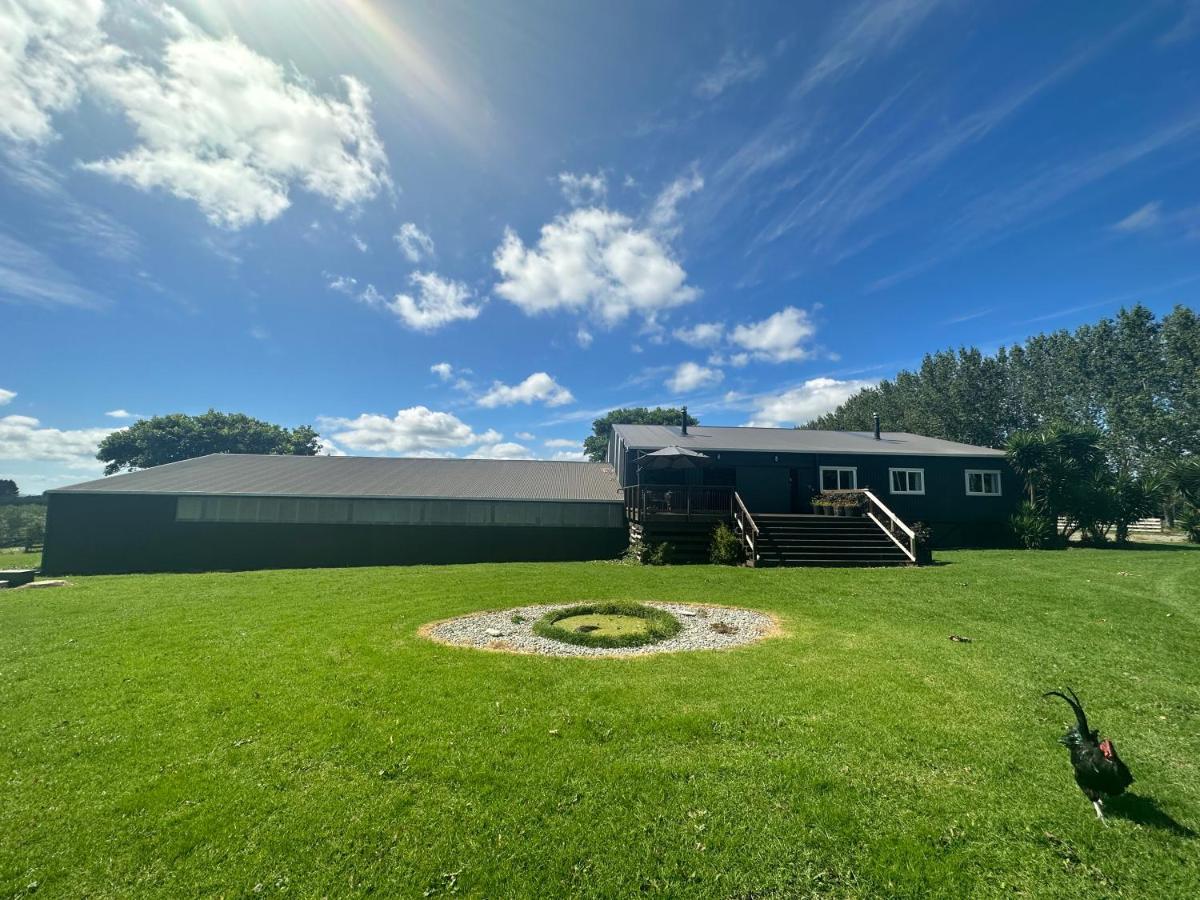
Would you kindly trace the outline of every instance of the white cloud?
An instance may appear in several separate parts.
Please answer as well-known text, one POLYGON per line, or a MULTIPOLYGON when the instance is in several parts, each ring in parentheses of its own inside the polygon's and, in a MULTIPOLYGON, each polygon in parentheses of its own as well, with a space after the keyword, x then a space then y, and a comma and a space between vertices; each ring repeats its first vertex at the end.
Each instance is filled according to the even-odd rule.
POLYGON ((433 332, 455 321, 476 319, 482 309, 482 303, 476 302, 474 292, 463 282, 445 279, 433 272, 413 272, 409 280, 416 289, 415 294, 398 294, 390 300, 369 283, 357 298, 370 307, 387 311, 397 316, 409 327, 417 331, 433 332))
POLYGON ((398 411, 394 417, 378 414, 365 413, 355 418, 319 417, 318 423, 323 435, 340 446, 353 450, 386 453, 440 455, 454 455, 454 450, 479 444, 493 444, 501 441, 502 435, 492 429, 478 435, 465 423, 451 413, 430 410, 424 406, 416 406, 398 411))
POLYGON ((679 328, 674 331, 674 336, 682 342, 694 347, 710 347, 719 344, 724 334, 724 324, 719 322, 699 323, 694 326, 679 328))
POLYGON ((551 459, 554 461, 585 462, 589 460, 587 454, 581 450, 577 451, 559 451, 552 454, 551 459))
POLYGON ((685 393, 714 385, 723 380, 723 373, 717 369, 705 367, 690 361, 678 366, 670 378, 664 383, 672 391, 676 393, 685 393))
POLYGON ((740 83, 752 81, 762 76, 766 69, 766 63, 761 57, 735 53, 728 50, 714 69, 699 80, 694 89, 696 95, 705 99, 714 99, 728 89, 740 83))
POLYGON ((333 290, 352 296, 356 292, 357 286, 357 281, 354 277, 339 275, 333 275, 329 273, 324 273, 327 280, 328 287, 333 290))
POLYGON ((6 405, 12 401, 17 395, 17 393, 13 391, 0 388, 0 406, 6 405))
POLYGON ((144 189, 162 188, 181 198, 195 201, 212 223, 234 229, 278 217, 290 204, 289 191, 294 185, 329 200, 339 209, 358 204, 391 187, 386 154, 374 126, 369 89, 353 77, 342 77, 345 100, 314 93, 309 83, 248 48, 235 37, 215 39, 188 25, 165 49, 160 69, 152 68, 125 56, 119 64, 92 68, 89 82, 122 110, 142 142, 124 155, 88 163, 83 167, 144 189))
POLYGON ((38 419, 19 415, 0 417, 0 459, 77 462, 86 463, 94 462, 99 443, 116 429, 106 427, 74 430, 64 430, 42 427, 38 419))
POLYGON ((581 325, 576 332, 576 339, 580 347, 587 349, 593 342, 594 338, 591 332, 581 325))
POLYGON ((806 311, 789 306, 762 321, 748 325, 738 325, 730 335, 730 341, 748 352, 756 359, 777 363, 805 359, 811 352, 800 345, 815 333, 815 327, 806 311))
POLYGON ((318 445, 318 454, 325 456, 336 456, 341 457, 349 455, 344 450, 339 447, 331 440, 327 438, 321 438, 318 445))
POLYGON ((516 432, 515 437, 520 440, 528 441, 532 441, 536 439, 536 435, 530 432, 524 431, 516 432))
POLYGON ((104 413, 106 416, 117 419, 144 419, 146 416, 128 411, 122 408, 118 408, 104 413))
POLYGON ((412 222, 407 222, 402 224, 394 236, 394 239, 404 255, 412 263, 418 263, 435 255, 435 246, 431 237, 412 222))
POLYGON ((772 394, 759 397, 749 425, 765 427, 801 425, 836 408, 860 390, 874 386, 875 382, 864 380, 840 380, 822 377, 808 380, 798 387, 786 391, 781 394, 772 394))
POLYGON ((559 310, 588 312, 607 325, 615 324, 635 312, 649 319, 661 311, 691 302, 699 293, 686 283, 686 273, 665 245, 652 232, 636 227, 630 217, 606 209, 579 208, 544 225, 536 247, 527 247, 513 230, 507 229, 502 243, 494 253, 493 264, 501 278, 494 291, 530 315, 559 310))
POLYGON ((498 442, 489 444, 483 444, 476 448, 468 457, 475 459, 532 459, 532 453, 528 447, 512 442, 498 442))
POLYGON ((448 381, 453 377, 454 369, 450 363, 446 362, 440 362, 430 366, 431 373, 435 374, 443 381, 448 381))
POLYGON ((580 449, 582 445, 581 441, 573 439, 548 439, 543 444, 548 448, 567 448, 580 449))
POLYGON ((60 0, 29 5, 8 3, 0 5, 0 126, 0 136, 12 141, 45 144, 54 139, 53 115, 76 106, 84 85, 87 69, 112 58, 112 49, 106 47, 100 23, 105 11, 102 0, 60 0))
POLYGON ((154 14, 169 33, 160 59, 145 61, 112 42, 100 26, 107 9, 100 0, 58 0, 36 3, 36 13, 9 2, 0 7, 0 136, 23 143, 46 144, 56 136, 52 117, 76 106, 84 93, 122 112, 136 134, 138 143, 123 154, 82 164, 84 168, 145 189, 159 188, 196 203, 213 223, 234 229, 275 218, 290 205, 289 191, 296 186, 345 208, 371 198, 391 186, 385 152, 374 126, 369 90, 355 78, 343 77, 344 100, 316 93, 311 82, 251 50, 235 37, 212 38, 171 7, 163 6, 154 14))
POLYGON ((362 253, 367 253, 369 250, 369 246, 366 241, 356 234, 351 234, 351 240, 355 247, 362 253))
POLYGON ((559 187, 564 197, 572 206, 593 205, 603 202, 607 193, 607 179, 601 171, 594 174, 576 174, 562 171, 558 176, 559 187))
POLYGON ((667 185, 656 199, 647 217, 651 229, 664 239, 672 240, 680 231, 678 208, 680 203, 703 188, 705 183, 697 168, 693 166, 690 170, 667 185))
POLYGON ((561 406, 571 402, 575 399, 570 391, 555 381, 553 377, 543 371, 530 375, 518 385, 510 386, 496 381, 490 390, 478 399, 479 405, 488 408, 513 405, 520 403, 529 404, 540 402, 547 406, 561 406))
POLYGON ((1155 201, 1146 204, 1130 214, 1112 226, 1113 230, 1124 232, 1136 232, 1149 229, 1161 223, 1163 219, 1160 202, 1155 201))

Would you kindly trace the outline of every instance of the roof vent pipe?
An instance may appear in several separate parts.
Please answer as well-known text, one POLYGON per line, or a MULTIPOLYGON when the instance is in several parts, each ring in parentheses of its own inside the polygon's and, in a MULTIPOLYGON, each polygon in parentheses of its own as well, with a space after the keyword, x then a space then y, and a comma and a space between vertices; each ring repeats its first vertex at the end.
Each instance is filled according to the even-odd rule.
POLYGON ((681 435, 686 436, 688 433, 688 419, 687 406, 682 406, 682 416, 681 435))
POLYGON ((874 429, 874 436, 875 440, 881 440, 881 432, 880 417, 878 413, 873 413, 874 429))

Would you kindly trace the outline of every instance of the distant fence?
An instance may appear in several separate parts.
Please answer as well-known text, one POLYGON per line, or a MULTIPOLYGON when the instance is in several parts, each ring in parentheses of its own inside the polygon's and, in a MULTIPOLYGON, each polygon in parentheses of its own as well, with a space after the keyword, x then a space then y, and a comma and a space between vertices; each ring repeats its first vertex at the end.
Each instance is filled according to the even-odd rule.
MULTIPOLYGON (((1159 517, 1152 517, 1138 520, 1129 524, 1129 533, 1158 534, 1163 532, 1163 520, 1159 517)), ((1069 521, 1064 517, 1059 517, 1057 523, 1060 530, 1066 527, 1069 521)))

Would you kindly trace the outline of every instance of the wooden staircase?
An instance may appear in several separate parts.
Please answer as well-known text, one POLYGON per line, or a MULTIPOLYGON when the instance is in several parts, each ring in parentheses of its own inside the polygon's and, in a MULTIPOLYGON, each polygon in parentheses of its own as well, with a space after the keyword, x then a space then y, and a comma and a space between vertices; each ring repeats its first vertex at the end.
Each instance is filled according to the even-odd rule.
POLYGON ((864 516, 845 517, 814 515, 760 514, 753 516, 758 529, 755 545, 756 558, 752 564, 758 567, 805 566, 837 567, 890 566, 912 565, 912 561, 874 521, 864 516))
POLYGON ((714 527, 721 522, 729 523, 742 542, 747 566, 889 566, 910 565, 928 561, 928 553, 920 550, 915 532, 901 520, 868 489, 827 492, 851 495, 851 504, 861 515, 841 516, 752 513, 732 487, 670 485, 633 485, 625 488, 625 504, 631 539, 648 544, 670 543, 673 562, 707 562, 714 527))

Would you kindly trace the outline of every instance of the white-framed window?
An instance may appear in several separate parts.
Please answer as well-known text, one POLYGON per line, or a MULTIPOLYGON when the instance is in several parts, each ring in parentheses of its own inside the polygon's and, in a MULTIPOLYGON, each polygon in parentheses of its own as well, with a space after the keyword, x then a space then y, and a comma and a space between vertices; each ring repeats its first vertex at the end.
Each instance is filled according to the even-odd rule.
POLYGON ((904 494, 923 495, 925 491, 924 470, 920 468, 889 468, 889 474, 890 494, 904 494))
POLYGON ((820 471, 821 490, 857 489, 857 469, 853 467, 839 467, 821 466, 820 471))
POLYGON ((1001 496, 1001 472, 997 470, 984 470, 968 469, 965 473, 966 495, 971 496, 1001 496))

